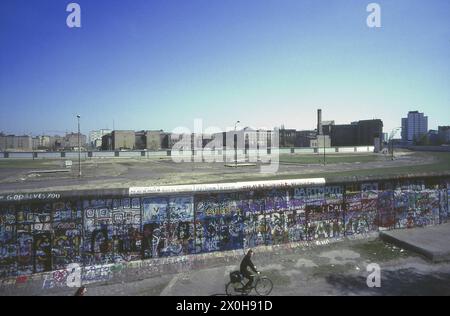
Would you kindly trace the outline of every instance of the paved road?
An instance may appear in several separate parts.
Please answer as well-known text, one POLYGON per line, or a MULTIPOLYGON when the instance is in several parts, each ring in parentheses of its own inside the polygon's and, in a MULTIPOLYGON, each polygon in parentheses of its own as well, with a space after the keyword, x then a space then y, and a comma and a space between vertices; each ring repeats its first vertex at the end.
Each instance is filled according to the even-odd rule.
MULTIPOLYGON (((256 253, 254 262, 263 273, 272 279, 274 284, 272 296, 309 295, 450 295, 450 263, 444 263, 434 264, 419 256, 376 239, 369 240, 348 240, 331 244, 308 249, 280 250, 262 254, 256 253), (365 282, 369 273, 365 269, 369 263, 378 263, 381 269, 381 288, 369 288, 365 282)), ((132 282, 97 286, 91 285, 88 290, 88 295, 143 295, 196 296, 224 295, 229 272, 238 268, 239 258, 231 261, 217 262, 205 269, 172 275, 165 275, 132 282)), ((71 295, 74 290, 68 289, 52 293, 52 295, 71 295)))

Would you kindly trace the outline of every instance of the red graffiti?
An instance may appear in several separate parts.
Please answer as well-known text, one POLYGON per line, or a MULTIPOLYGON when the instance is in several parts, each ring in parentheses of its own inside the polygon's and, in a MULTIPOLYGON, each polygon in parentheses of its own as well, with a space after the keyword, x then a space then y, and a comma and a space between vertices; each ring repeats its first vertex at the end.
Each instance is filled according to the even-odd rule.
POLYGON ((68 271, 62 270, 58 271, 55 271, 53 274, 53 279, 58 282, 61 283, 65 281, 66 280, 66 276, 67 272, 68 271))
POLYGON ((28 278, 28 276, 20 276, 16 278, 16 284, 22 284, 27 282, 28 278))

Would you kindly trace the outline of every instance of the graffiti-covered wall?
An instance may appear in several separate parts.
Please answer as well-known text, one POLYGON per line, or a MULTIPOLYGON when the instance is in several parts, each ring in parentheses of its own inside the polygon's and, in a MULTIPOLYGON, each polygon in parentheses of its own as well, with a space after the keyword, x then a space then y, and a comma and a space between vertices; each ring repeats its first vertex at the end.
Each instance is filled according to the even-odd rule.
MULTIPOLYGON (((261 245, 274 245, 291 242, 316 240, 363 234, 386 229, 398 229, 440 224, 449 220, 450 181, 423 179, 403 182, 379 182, 308 186, 281 186, 271 189, 249 189, 236 192, 192 193, 160 195, 143 195, 130 197, 76 198, 53 197, 56 201, 33 199, 0 203, 0 278, 19 276, 48 271, 59 271, 73 267, 89 268, 144 259, 170 257, 230 250, 261 245)), ((57 275, 51 282, 68 275, 57 275)))

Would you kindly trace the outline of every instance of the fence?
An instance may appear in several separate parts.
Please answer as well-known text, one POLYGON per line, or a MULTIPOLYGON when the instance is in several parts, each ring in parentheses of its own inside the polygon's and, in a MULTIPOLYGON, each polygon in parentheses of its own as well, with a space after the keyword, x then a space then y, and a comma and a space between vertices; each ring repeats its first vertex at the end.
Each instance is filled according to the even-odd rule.
MULTIPOLYGON (((171 150, 149 151, 143 150, 136 150, 132 151, 81 151, 81 159, 96 158, 132 158, 155 157, 167 157, 172 155, 171 150)), ((3 159, 78 159, 78 152, 74 151, 62 152, 42 152, 36 151, 34 152, 0 152, 0 160, 3 159)), ((223 156, 230 160, 234 159, 235 150, 220 150, 206 151, 187 151, 183 152, 183 157, 189 157, 200 154, 204 157, 213 156, 223 156)), ((325 149, 326 153, 332 154, 335 153, 367 153, 375 151, 373 146, 357 146, 355 147, 329 147, 325 149)), ((324 148, 279 148, 279 154, 318 154, 323 153, 324 148)), ((247 155, 252 155, 256 156, 258 150, 238 150, 237 153, 240 157, 247 155)))

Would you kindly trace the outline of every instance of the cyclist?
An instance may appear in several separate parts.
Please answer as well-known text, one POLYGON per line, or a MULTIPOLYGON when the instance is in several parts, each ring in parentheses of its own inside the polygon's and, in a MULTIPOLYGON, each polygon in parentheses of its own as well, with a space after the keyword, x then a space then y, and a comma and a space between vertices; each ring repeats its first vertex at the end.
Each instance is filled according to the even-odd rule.
POLYGON ((250 288, 253 283, 254 278, 253 277, 251 273, 248 269, 249 268, 254 271, 254 272, 259 274, 259 273, 254 265, 251 260, 251 256, 253 255, 253 250, 249 249, 246 255, 243 259, 240 265, 240 272, 243 276, 249 280, 245 285, 242 290, 246 291, 250 288))

